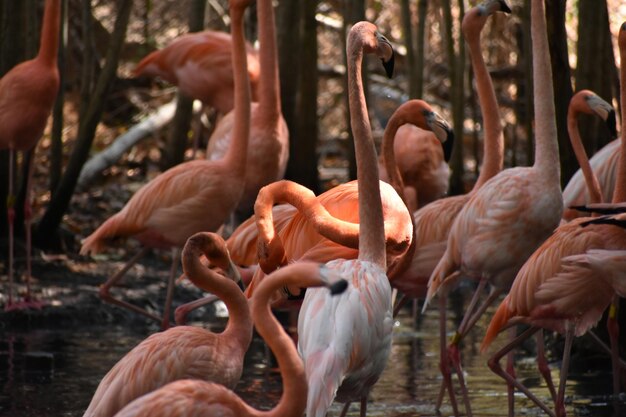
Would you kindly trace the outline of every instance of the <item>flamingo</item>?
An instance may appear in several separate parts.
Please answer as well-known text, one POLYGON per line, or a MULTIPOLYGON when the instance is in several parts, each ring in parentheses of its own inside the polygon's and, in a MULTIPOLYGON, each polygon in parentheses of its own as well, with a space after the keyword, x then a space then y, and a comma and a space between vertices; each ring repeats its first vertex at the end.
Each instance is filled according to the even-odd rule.
MULTIPOLYGON (((581 141, 577 123, 577 118, 579 113, 595 114, 604 120, 612 136, 616 136, 616 119, 613 107, 594 93, 588 90, 581 90, 574 95, 570 101, 568 112, 568 131, 573 148, 580 165, 580 171, 586 185, 586 193, 579 194, 579 196, 586 195, 591 203, 599 203, 604 200, 602 190, 596 174, 593 170, 581 141)), ((564 190, 564 204, 567 208, 564 212, 563 218, 568 221, 580 216, 576 210, 569 207, 572 203, 564 190)))
POLYGON ((286 285, 295 285, 301 287, 326 287, 332 295, 341 294, 348 286, 348 282, 342 279, 338 279, 336 271, 323 265, 310 262, 299 262, 276 271, 270 275, 259 285, 258 290, 250 300, 250 308, 256 329, 276 356, 283 383, 283 391, 279 401, 272 410, 264 411, 256 410, 247 404, 231 390, 219 384, 200 380, 184 379, 170 383, 133 401, 117 413, 115 417, 149 416, 153 417, 212 416, 216 415, 246 417, 260 416, 301 417, 306 406, 307 384, 303 363, 292 341, 270 310, 269 299, 274 292, 286 285))
POLYGON ((559 224, 563 210, 563 203, 560 185, 560 173, 551 70, 545 24, 543 0, 534 0, 531 4, 531 30, 533 50, 534 103, 536 120, 535 161, 532 167, 516 167, 505 170, 494 176, 472 195, 455 218, 449 233, 446 250, 429 279, 424 309, 439 290, 444 295, 453 288, 461 275, 480 281, 464 317, 448 348, 448 358, 456 369, 467 414, 472 415, 463 374, 458 345, 485 310, 501 293, 509 289, 515 276, 525 261, 559 224), (488 283, 492 285, 490 293, 482 305, 476 308, 476 304, 483 289, 488 283))
POLYGON ((134 237, 144 245, 143 249, 126 263, 122 269, 108 279, 100 288, 100 295, 104 300, 129 309, 161 323, 163 330, 169 326, 169 315, 177 257, 174 255, 163 316, 159 317, 137 306, 114 297, 110 293, 110 288, 122 278, 127 270, 151 248, 178 248, 184 245, 188 237, 200 231, 216 231, 229 217, 241 198, 245 174, 248 139, 250 128, 250 92, 246 68, 246 55, 243 28, 243 13, 247 2, 233 0, 230 10, 231 15, 233 43, 232 64, 235 69, 235 106, 236 128, 233 132, 233 140, 227 154, 221 160, 194 160, 177 165, 162 173, 138 190, 120 211, 105 221, 100 227, 84 240, 80 253, 85 254, 98 252, 104 248, 108 240, 117 237, 134 237))
POLYGON ((31 197, 32 179, 34 166, 31 158, 27 160, 26 194, 24 212, 27 257, 26 286, 26 294, 23 302, 15 302, 13 298, 14 274, 13 268, 14 242, 15 195, 13 189, 15 151, 29 152, 34 150, 43 133, 59 88, 59 73, 57 65, 57 57, 59 38, 61 0, 47 0, 45 4, 39 51, 35 58, 19 64, 6 73, 0 80, 0 124, 2 128, 0 135, 0 150, 9 149, 9 166, 7 206, 9 232, 8 287, 8 298, 4 311, 25 308, 41 308, 42 303, 32 298, 30 285, 31 273, 31 226, 32 212, 31 197))
MULTIPOLYGON (((221 114, 226 114, 234 108, 234 79, 231 54, 232 46, 232 39, 230 34, 218 31, 207 30, 201 32, 189 33, 178 37, 165 47, 149 54, 141 60, 133 70, 135 76, 159 77, 176 86, 187 96, 199 100, 206 105, 215 109, 221 114)), ((257 93, 259 78, 259 71, 258 52, 250 45, 246 43, 248 75, 253 100, 257 97, 257 93)))
MULTIPOLYGON (((403 191, 410 213, 427 204, 444 196, 447 192, 449 184, 450 169, 447 163, 450 157, 452 148, 452 141, 445 142, 445 151, 442 147, 441 143, 433 133, 421 129, 413 125, 408 124, 400 127, 397 132, 397 136, 394 140, 394 152, 397 156, 397 163, 401 173, 405 187, 403 191)), ((390 182, 390 177, 386 170, 382 153, 377 161, 381 181, 390 182)))
MULTIPOLYGON (((256 197, 261 187, 284 177, 289 154, 289 132, 281 110, 280 90, 273 6, 271 0, 257 0, 257 14, 259 31, 260 57, 259 102, 252 103, 251 116, 250 145, 248 152, 245 185, 244 191, 235 213, 235 225, 251 215, 256 197)), ((223 157, 230 145, 236 121, 232 112, 221 119, 210 138, 207 150, 207 158, 213 160, 223 157)))
POLYGON ((355 24, 350 30, 347 41, 349 108, 356 153, 360 228, 357 259, 337 259, 326 263, 326 267, 349 279, 351 284, 342 297, 332 299, 317 289, 310 289, 306 291, 298 321, 298 349, 303 359, 308 383, 307 417, 324 417, 334 398, 345 403, 341 416, 345 416, 352 401, 359 400, 361 417, 366 415, 368 394, 384 369, 391 349, 393 321, 392 316, 391 289, 386 273, 386 258, 384 221, 376 154, 371 132, 361 77, 361 67, 364 54, 375 54, 388 66, 392 62, 393 50, 388 40, 378 32, 376 26, 364 21, 355 24))
MULTIPOLYGON (((519 272, 507 297, 503 300, 492 319, 480 349, 485 351, 503 327, 518 322, 529 323, 531 327, 491 357, 488 363, 494 372, 519 389, 551 416, 555 415, 547 406, 511 375, 500 368, 499 360, 523 341, 544 328, 565 334, 565 344, 558 395, 552 392, 557 416, 565 416, 563 400, 570 352, 573 337, 584 334, 597 323, 606 308, 621 291, 610 279, 591 266, 584 254, 593 250, 622 251, 626 249, 626 229, 611 224, 620 222, 617 214, 618 219, 596 218, 578 218, 559 227, 551 237, 535 251, 519 272)), ((616 187, 613 196, 613 203, 626 202, 626 158, 623 151, 626 146, 626 118, 622 118, 621 146, 616 187)), ((619 388, 615 311, 612 307, 608 320, 609 336, 613 347, 612 352, 615 394, 619 388)), ((626 59, 626 21, 620 28, 618 39, 621 59, 626 59)), ((626 70, 623 64, 620 70, 621 106, 626 105, 626 70)))
POLYGON ((247 300, 235 282, 207 268, 200 263, 199 257, 202 253, 209 258, 212 264, 218 266, 228 272, 229 276, 237 276, 236 268, 229 257, 225 242, 218 234, 201 232, 189 237, 182 252, 183 269, 192 282, 204 290, 212 292, 226 303, 229 313, 229 319, 224 331, 218 334, 194 326, 177 326, 150 336, 125 355, 106 375, 100 383, 83 417, 111 417, 133 400, 170 382, 182 379, 197 379, 214 382, 233 389, 241 377, 244 357, 251 342, 253 325, 247 300))

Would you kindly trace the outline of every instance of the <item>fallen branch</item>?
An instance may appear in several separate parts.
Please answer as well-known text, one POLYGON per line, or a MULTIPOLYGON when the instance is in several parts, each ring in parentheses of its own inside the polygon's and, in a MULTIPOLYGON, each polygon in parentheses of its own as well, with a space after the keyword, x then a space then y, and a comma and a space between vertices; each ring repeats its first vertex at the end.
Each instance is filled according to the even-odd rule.
MULTIPOLYGON (((159 108, 155 113, 131 128, 125 133, 119 136, 110 146, 93 157, 84 165, 80 173, 77 185, 82 190, 101 174, 103 170, 113 165, 120 159, 123 154, 145 137, 166 125, 171 121, 175 113, 176 107, 176 99, 159 108)), ((198 101, 194 101, 194 113, 199 112, 202 104, 198 101)))

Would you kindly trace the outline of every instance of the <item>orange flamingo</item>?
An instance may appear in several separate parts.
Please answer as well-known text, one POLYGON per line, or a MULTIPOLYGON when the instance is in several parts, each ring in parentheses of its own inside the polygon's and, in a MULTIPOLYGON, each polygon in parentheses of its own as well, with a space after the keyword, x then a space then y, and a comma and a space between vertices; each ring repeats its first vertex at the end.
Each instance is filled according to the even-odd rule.
POLYGON ((8 287, 8 300, 5 306, 5 310, 34 307, 39 309, 42 304, 31 297, 30 279, 31 275, 31 224, 32 214, 31 195, 33 168, 32 158, 26 159, 28 163, 24 212, 27 257, 26 286, 26 294, 23 302, 15 303, 13 297, 14 273, 13 269, 14 243, 14 223, 15 213, 14 206, 16 197, 13 192, 15 151, 33 151, 42 135, 59 89, 59 74, 57 64, 57 57, 59 37, 61 0, 47 0, 45 6, 39 52, 35 58, 19 64, 6 73, 0 80, 0 124, 2 128, 0 135, 0 149, 9 149, 9 184, 7 200, 7 207, 9 232, 8 287))
MULTIPOLYGON (((566 337, 558 394, 553 394, 557 416, 565 416, 563 400, 570 352, 573 337, 582 335, 595 325, 618 292, 613 284, 586 263, 578 262, 588 250, 626 250, 626 229, 612 225, 619 222, 619 214, 616 219, 598 218, 578 218, 559 227, 553 235, 535 251, 519 272, 507 297, 503 300, 491 321, 481 348, 483 352, 504 327, 517 322, 529 323, 531 327, 489 359, 489 365, 492 370, 517 388, 551 416, 555 415, 549 408, 510 374, 501 369, 499 360, 523 341, 544 328, 560 332, 566 337), (570 255, 576 259, 573 263, 570 255)), ((622 156, 626 145, 626 118, 622 118, 621 146, 616 187, 613 196, 613 203, 626 202, 626 157, 622 156)), ((614 393, 618 392, 619 385, 615 309, 611 308, 607 325, 612 347, 614 393)), ((621 59, 626 59, 626 22, 621 26, 618 38, 621 59)), ((626 105, 626 66, 622 65, 620 70, 621 106, 626 105)))
POLYGON ((169 312, 172 295, 177 256, 172 256, 173 260, 164 312, 161 318, 137 306, 113 297, 109 289, 122 278, 127 270, 150 248, 178 248, 184 245, 188 237, 200 231, 216 231, 227 219, 241 198, 245 174, 248 139, 250 128, 250 90, 247 76, 245 42, 243 31, 243 14, 246 2, 232 4, 230 9, 232 25, 233 47, 232 55, 235 78, 235 116, 237 121, 231 145, 223 159, 214 161, 202 160, 189 161, 173 167, 159 175, 136 192, 122 210, 107 220, 94 232, 84 240, 80 253, 85 254, 102 250, 108 240, 117 237, 135 237, 145 247, 119 271, 107 280, 100 288, 100 295, 104 300, 129 309, 161 322, 162 329, 169 327, 169 312))
MULTIPOLYGON (((248 151, 245 186, 242 197, 237 207, 235 222, 239 223, 251 215, 256 197, 261 187, 284 177, 289 154, 289 132, 281 110, 280 90, 273 6, 271 0, 257 0, 257 14, 259 30, 260 58, 259 102, 252 104, 251 117, 250 145, 248 151)), ((236 122, 231 111, 219 122, 209 140, 206 157, 213 160, 222 158, 229 146, 236 122)))
POLYGON ((308 384, 307 417, 324 417, 334 399, 345 403, 341 416, 345 416, 352 401, 360 401, 361 417, 366 415, 368 394, 384 369, 391 349, 392 323, 391 289, 386 273, 386 255, 383 211, 378 174, 376 152, 371 132, 361 77, 361 67, 364 54, 376 54, 386 64, 392 63, 393 51, 388 40, 378 32, 376 26, 368 22, 358 22, 350 30, 347 41, 349 108, 356 153, 360 228, 357 259, 337 259, 326 264, 328 268, 349 279, 351 283, 344 296, 332 299, 317 289, 307 290, 302 306, 298 324, 298 348, 304 362, 308 384))
POLYGON ((535 161, 532 167, 518 167, 505 170, 493 177, 473 194, 454 220, 448 238, 446 251, 430 277, 424 309, 438 290, 445 294, 453 288, 462 275, 480 281, 457 332, 448 346, 448 357, 457 372, 467 414, 472 415, 460 360, 459 343, 486 309, 498 295, 509 289, 515 276, 525 261, 559 224, 563 210, 563 203, 560 185, 560 173, 551 70, 545 24, 543 0, 534 0, 531 4, 531 13, 533 53, 534 103, 536 119, 535 161), (477 307, 477 301, 483 289, 488 283, 492 285, 490 293, 481 306, 477 307))
MULTIPOLYGON (((584 149, 578 128, 577 122, 577 118, 580 113, 595 114, 600 117, 605 121, 612 136, 616 136, 616 119, 613 107, 594 93, 588 90, 582 90, 573 96, 570 102, 568 110, 568 131, 573 148, 580 165, 580 171, 586 185, 586 193, 579 193, 579 196, 586 195, 591 203, 598 203, 605 201, 598 178, 592 167, 584 149)), ((568 221, 581 216, 576 210, 570 207, 574 201, 571 201, 571 195, 566 195, 564 190, 564 204, 567 208, 564 212, 563 218, 568 221)))
MULTIPOLYGON (((190 33, 178 37, 165 47, 149 54, 140 61, 133 71, 135 76, 159 77, 172 84, 176 85, 182 93, 192 98, 199 100, 208 106, 214 108, 221 114, 226 114, 234 108, 234 75, 231 56, 232 44, 231 34, 217 31, 207 30, 202 32, 190 33)), ((251 45, 247 44, 247 66, 252 98, 256 100, 259 78, 259 70, 258 53, 251 45)))
POLYGON ((230 259, 225 243, 218 234, 202 232, 189 237, 182 253, 183 269, 191 281, 201 289, 212 292, 226 303, 229 313, 229 320, 223 332, 216 334, 202 328, 190 326, 177 326, 150 336, 125 355, 107 374, 101 381, 83 417, 111 417, 131 401, 172 381, 183 379, 198 379, 214 382, 233 389, 241 377, 244 357, 252 338, 253 325, 247 300, 235 282, 203 266, 198 259, 202 253, 215 265, 236 276, 236 268, 230 259))
POLYGON ((275 416, 286 417, 302 417, 306 405, 307 387, 304 367, 293 342, 271 312, 269 305, 269 298, 274 292, 287 285, 293 285, 301 287, 327 287, 333 295, 342 293, 348 286, 347 281, 336 278, 337 272, 325 266, 309 262, 300 262, 281 269, 268 276, 259 286, 257 291, 250 300, 250 308, 256 329, 276 356, 283 383, 283 392, 277 405, 269 411, 256 410, 247 404, 231 390, 221 385, 204 381, 187 379, 173 382, 137 399, 118 412, 115 417, 148 416, 155 417, 168 416, 217 415, 245 417, 275 416))
MULTIPOLYGON (((448 191, 450 171, 447 162, 450 158, 452 147, 452 141, 445 142, 445 152, 436 136, 431 132, 425 131, 411 124, 400 126, 394 140, 394 152, 397 156, 396 161, 401 173, 405 187, 403 191, 404 197, 410 212, 412 213, 425 205, 444 196, 448 191)), ((384 164, 382 152, 378 160, 378 166, 381 180, 387 182, 391 181, 384 164)))

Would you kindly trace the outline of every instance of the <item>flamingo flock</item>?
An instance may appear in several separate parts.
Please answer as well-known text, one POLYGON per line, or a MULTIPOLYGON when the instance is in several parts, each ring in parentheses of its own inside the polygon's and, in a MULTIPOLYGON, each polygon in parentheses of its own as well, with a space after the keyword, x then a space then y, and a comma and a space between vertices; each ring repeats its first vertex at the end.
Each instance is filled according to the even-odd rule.
MULTIPOLYGON (((479 176, 469 193, 447 197, 450 158, 454 142, 451 126, 425 99, 412 99, 399 105, 388 120, 378 155, 373 135, 363 79, 365 56, 377 56, 389 78, 394 72, 395 53, 391 43, 372 22, 359 21, 349 29, 345 46, 348 105, 358 178, 320 194, 284 177, 289 154, 289 134, 281 107, 276 30, 272 0, 256 0, 260 47, 258 52, 245 40, 244 14, 255 0, 229 0, 230 33, 208 31, 185 35, 145 57, 134 69, 134 75, 160 77, 221 114, 203 159, 187 161, 165 171, 139 189, 124 206, 83 240, 80 255, 103 252, 115 238, 135 238, 144 247, 100 287, 100 298, 156 321, 162 328, 129 351, 103 376, 84 417, 171 416, 235 416, 326 417, 334 402, 344 404, 339 416, 346 417, 352 403, 358 403, 360 417, 366 417, 372 391, 387 365, 393 345, 395 317, 408 299, 423 299, 423 312, 433 303, 438 304, 441 386, 433 407, 439 411, 447 397, 454 416, 473 416, 469 392, 479 385, 464 369, 460 346, 479 320, 498 302, 481 345, 485 366, 499 376, 508 395, 508 415, 514 417, 516 389, 550 417, 565 417, 565 391, 574 338, 590 333, 606 312, 613 374, 613 397, 617 399, 622 389, 616 314, 619 297, 626 296, 626 117, 621 118, 620 136, 589 160, 576 124, 579 113, 599 116, 616 137, 616 110, 591 90, 578 90, 569 103, 567 128, 580 170, 562 191, 553 83, 544 0, 530 0, 533 64, 534 164, 504 169, 503 119, 481 47, 481 34, 491 15, 512 12, 506 0, 486 0, 464 13, 461 30, 469 51, 483 123, 484 145, 479 176), (172 263, 162 315, 113 296, 111 290, 149 249, 171 249, 172 263), (282 396, 270 410, 256 410, 235 392, 255 329, 276 358, 282 381, 282 396), (551 392, 547 403, 516 377, 513 350, 535 335, 538 370, 551 392), (184 322, 190 310, 218 299, 226 304, 230 318, 220 334, 184 322), (463 283, 475 289, 458 327, 449 341, 446 314, 449 295, 463 283), (171 307, 179 258, 185 279, 212 295, 178 307, 172 326, 171 307), (545 354, 545 331, 563 334, 564 344, 559 384, 555 386, 545 354), (288 334, 271 310, 287 309, 298 318, 295 334, 288 334), (492 344, 505 329, 510 339, 493 352, 492 344), (225 236, 227 223, 237 226, 225 236)), ((23 301, 13 300, 13 168, 15 151, 33 151, 43 131, 59 87, 57 56, 61 0, 46 0, 38 57, 21 64, 0 79, 0 148, 10 150, 8 299, 5 310, 42 307, 30 294, 30 165, 26 182, 27 292, 23 301), (17 117, 13 105, 30 106, 32 117, 17 117), (21 89, 39 97, 36 102, 22 102, 21 89)), ((626 21, 616 36, 620 54, 620 109, 626 109, 626 21)))

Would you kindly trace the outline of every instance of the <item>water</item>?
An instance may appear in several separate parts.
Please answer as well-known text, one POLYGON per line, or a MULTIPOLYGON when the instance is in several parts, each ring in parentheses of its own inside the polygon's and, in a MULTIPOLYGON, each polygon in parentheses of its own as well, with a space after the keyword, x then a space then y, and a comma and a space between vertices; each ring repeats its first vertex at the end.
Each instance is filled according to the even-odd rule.
MULTIPOLYGON (((148 330, 109 326, 105 327, 53 330, 34 330, 27 333, 0 333, 0 416, 15 417, 82 416, 100 380, 115 362, 148 334, 148 330)), ((368 407, 368 417, 451 416, 451 409, 446 399, 439 415, 433 407, 439 390, 440 380, 438 368, 438 315, 435 309, 428 310, 422 318, 419 326, 414 326, 408 308, 399 315, 394 334, 394 342, 388 366, 372 393, 368 407)), ((487 321, 482 320, 470 334, 463 351, 464 365, 475 417, 507 416, 507 402, 504 382, 486 367, 487 356, 479 354, 478 347, 487 321)), ((617 416, 606 395, 611 392, 611 376, 605 359, 599 354, 589 370, 574 359, 566 391, 568 416, 617 416)), ((244 376, 236 390, 250 405, 265 409, 271 408, 280 395, 281 385, 279 374, 274 361, 266 362, 264 343, 255 338, 246 358, 244 376)), ((517 375, 539 398, 548 401, 549 394, 544 382, 539 376, 533 358, 520 356, 516 364, 517 375)), ((544 413, 518 392, 515 399, 516 415, 540 416, 544 413)), ((559 363, 555 361, 551 365, 553 379, 558 385, 559 363)), ((335 403, 329 413, 329 417, 338 416, 343 405, 335 403)), ((348 416, 358 416, 358 405, 352 405, 348 416)), ((493 350, 505 343, 504 333, 497 341, 493 350)), ((448 327, 453 328, 454 313, 450 311, 451 321, 448 327)))

